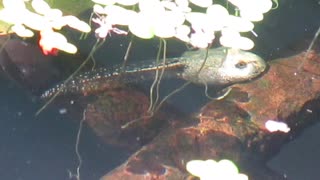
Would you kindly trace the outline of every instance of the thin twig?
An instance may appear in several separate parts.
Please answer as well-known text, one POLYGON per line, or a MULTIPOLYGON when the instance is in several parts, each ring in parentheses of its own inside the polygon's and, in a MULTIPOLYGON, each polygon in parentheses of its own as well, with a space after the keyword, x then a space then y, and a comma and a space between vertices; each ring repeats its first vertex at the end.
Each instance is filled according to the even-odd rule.
POLYGON ((309 55, 309 52, 310 54, 312 47, 313 49, 314 44, 316 41, 320 33, 320 27, 319 27, 316 33, 315 34, 315 35, 307 50, 307 51, 304 56, 303 60, 300 65, 299 65, 297 69, 298 69, 298 72, 300 72, 305 63, 306 60, 309 55))
POLYGON ((120 74, 119 78, 120 77, 126 72, 126 67, 128 60, 129 55, 132 47, 133 41, 133 36, 131 36, 131 39, 126 50, 126 52, 124 56, 122 66, 120 70, 120 74))
POLYGON ((79 126, 76 139, 75 148, 75 152, 78 160, 78 164, 76 170, 76 174, 74 174, 69 171, 69 177, 70 179, 74 177, 77 179, 75 180, 80 180, 80 171, 82 164, 82 159, 79 149, 80 140, 83 124, 86 118, 86 110, 84 110, 83 113, 83 117, 80 122, 79 125, 79 126))
POLYGON ((151 113, 154 105, 153 100, 153 91, 155 86, 156 86, 159 76, 159 69, 158 71, 159 63, 160 55, 162 47, 162 42, 160 39, 159 46, 159 47, 156 60, 156 67, 155 78, 150 88, 150 93, 149 97, 150 101, 149 107, 147 111, 147 112, 151 113))
POLYGON ((166 55, 166 50, 167 46, 166 45, 166 41, 163 39, 162 38, 163 44, 163 56, 162 67, 161 72, 156 85, 156 97, 155 101, 154 105, 155 104, 152 110, 153 112, 155 109, 159 109, 157 107, 158 100, 159 102, 160 94, 160 86, 161 80, 163 76, 165 71, 166 55))

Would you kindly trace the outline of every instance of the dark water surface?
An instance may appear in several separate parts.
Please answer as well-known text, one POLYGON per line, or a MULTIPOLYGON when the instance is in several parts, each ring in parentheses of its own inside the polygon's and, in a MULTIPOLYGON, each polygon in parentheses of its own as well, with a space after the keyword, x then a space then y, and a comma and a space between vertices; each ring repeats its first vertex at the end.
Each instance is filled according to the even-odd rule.
MULTIPOLYGON (((48 179, 46 180, 69 179, 68 170, 74 172, 78 162, 75 152, 75 141, 79 123, 65 115, 59 114, 59 109, 47 110, 39 116, 35 118, 35 113, 40 104, 34 102, 23 90, 19 89, 7 81, 1 81, 1 86, 6 88, 1 88, 0 92, 1 96, 0 109, 1 118, 0 145, 0 179, 15 180, 25 180, 48 179)), ((125 160, 126 154, 121 154, 115 149, 110 148, 98 141, 90 130, 84 128, 82 133, 80 146, 83 163, 82 179, 97 179, 106 171, 125 160)))

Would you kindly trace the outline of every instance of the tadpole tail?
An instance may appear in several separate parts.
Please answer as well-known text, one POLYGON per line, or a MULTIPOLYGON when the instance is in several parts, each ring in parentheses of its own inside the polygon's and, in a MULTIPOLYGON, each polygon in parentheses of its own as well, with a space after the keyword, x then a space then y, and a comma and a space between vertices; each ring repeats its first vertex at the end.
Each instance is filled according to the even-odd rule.
POLYGON ((120 66, 112 68, 102 68, 96 69, 92 71, 85 72, 76 76, 69 81, 65 85, 63 82, 51 88, 44 92, 41 96, 42 99, 47 99, 51 97, 56 93, 59 92, 59 95, 89 95, 95 93, 104 91, 108 89, 113 89, 122 86, 126 84, 135 84, 143 82, 148 81, 154 80, 156 71, 165 68, 164 74, 162 78, 180 78, 180 75, 184 67, 177 58, 168 58, 165 65, 160 64, 157 66, 155 62, 141 62, 137 64, 127 66, 123 72, 120 66))

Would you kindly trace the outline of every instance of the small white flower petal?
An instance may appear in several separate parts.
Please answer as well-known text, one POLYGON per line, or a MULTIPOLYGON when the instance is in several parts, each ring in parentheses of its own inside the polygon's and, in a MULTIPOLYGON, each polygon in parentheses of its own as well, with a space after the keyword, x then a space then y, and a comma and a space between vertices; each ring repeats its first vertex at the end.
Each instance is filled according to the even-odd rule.
POLYGON ((254 42, 250 39, 245 37, 239 36, 238 37, 232 36, 221 36, 220 39, 220 44, 226 47, 230 47, 236 49, 249 50, 253 48, 254 46, 254 42))
POLYGON ((202 180, 216 180, 214 179, 220 180, 224 179, 241 180, 248 180, 248 178, 246 175, 238 173, 238 169, 235 164, 231 161, 226 159, 217 162, 211 159, 205 161, 199 160, 192 160, 186 163, 186 170, 191 174, 198 177, 202 180))
POLYGON ((210 20, 209 23, 211 26, 210 28, 215 31, 219 31, 225 26, 227 21, 228 21, 229 15, 229 14, 226 8, 220 5, 216 4, 213 5, 208 7, 206 13, 208 16, 210 20))
POLYGON ((223 28, 221 31, 222 36, 224 36, 232 38, 236 38, 240 37, 240 33, 237 31, 231 28, 227 27, 228 28, 223 28))
POLYGON ((134 15, 138 14, 134 11, 125 9, 125 8, 115 5, 105 6, 105 13, 108 14, 107 20, 108 18, 108 23, 112 24, 113 25, 128 25, 133 19, 131 18, 136 16, 134 15))
POLYGON ((204 161, 200 160, 192 160, 188 162, 187 162, 186 166, 186 170, 191 174, 198 177, 202 176, 202 175, 204 172, 205 165, 204 161))
POLYGON ((148 15, 155 14, 161 13, 165 11, 165 8, 164 8, 159 0, 139 0, 139 8, 140 12, 147 13, 151 13, 148 15))
POLYGON ((52 21, 56 20, 62 17, 63 14, 61 10, 57 9, 50 9, 49 11, 48 9, 48 13, 47 11, 44 17, 47 18, 52 21))
POLYGON ((189 6, 189 1, 187 0, 175 0, 174 2, 168 1, 161 1, 161 4, 167 9, 173 11, 182 12, 186 13, 184 12, 191 12, 191 8, 189 6))
POLYGON ((205 8, 210 6, 211 4, 212 6, 212 0, 190 0, 190 2, 200 7, 201 7, 205 8))
POLYGON ((154 33, 155 35, 162 38, 169 38, 174 36, 176 32, 175 29, 176 28, 172 26, 159 24, 160 25, 156 25, 153 27, 154 33))
POLYGON ((203 13, 195 12, 190 12, 185 15, 186 20, 190 22, 192 26, 192 28, 196 31, 200 31, 206 28, 208 25, 209 20, 207 15, 203 13))
POLYGON ((191 24, 195 24, 196 23, 203 18, 207 17, 206 16, 204 13, 194 12, 189 12, 191 13, 187 13, 186 16, 186 20, 190 22, 191 24))
POLYGON ((82 21, 78 20, 80 21, 77 21, 77 22, 73 24, 69 24, 69 26, 82 32, 83 32, 87 33, 91 31, 91 28, 86 22, 82 21))
POLYGON ((254 42, 250 39, 246 37, 240 37, 238 43, 238 48, 244 50, 249 50, 253 48, 254 46, 254 42))
POLYGON ((272 9, 272 6, 273 4, 271 0, 262 0, 264 1, 260 3, 258 2, 255 3, 259 4, 259 10, 260 8, 262 12, 265 13, 272 9))
POLYGON ((189 1, 187 0, 175 0, 175 2, 179 8, 184 9, 188 9, 189 7, 189 1))
POLYGON ((228 174, 238 174, 238 172, 239 172, 237 167, 236 166, 232 161, 225 159, 221 160, 218 162, 219 168, 220 166, 219 170, 220 168, 219 172, 225 175, 228 174))
POLYGON ((0 10, 0 20, 1 20, 8 23, 13 24, 21 24, 23 22, 21 18, 21 15, 23 15, 23 12, 19 13, 20 12, 15 12, 8 9, 2 9, 4 10, 0 10))
POLYGON ((26 11, 23 17, 19 17, 22 19, 24 25, 25 25, 32 29, 39 31, 41 31, 45 29, 51 28, 50 22, 47 19, 40 15, 29 11, 26 11))
POLYGON ((270 0, 254 0, 256 1, 252 1, 251 5, 252 9, 254 9, 262 13, 265 13, 269 11, 270 9, 271 11, 272 5, 272 1, 270 0))
POLYGON ((117 3, 125 6, 132 6, 138 3, 139 0, 117 0, 117 3))
POLYGON ((239 175, 235 178, 238 180, 248 180, 248 176, 244 174, 237 174, 239 175))
POLYGON ((254 42, 248 38, 239 36, 234 36, 222 35, 220 38, 220 43, 222 46, 229 47, 237 49, 248 50, 252 49, 254 46, 254 42))
POLYGON ((178 8, 175 2, 167 1, 161 1, 161 5, 165 8, 172 11, 173 10, 177 9, 178 8))
POLYGON ((27 29, 22 25, 21 24, 17 24, 13 26, 12 25, 11 30, 17 34, 18 36, 23 37, 32 37, 34 34, 31 30, 27 29))
POLYGON ((206 11, 206 12, 210 17, 214 17, 218 16, 220 18, 222 17, 224 20, 224 17, 228 17, 229 15, 228 10, 224 7, 218 4, 214 4, 214 5, 209 6, 206 11))
MULTIPOLYGON (((171 26, 174 26, 175 27, 183 24, 185 20, 185 16, 184 13, 183 13, 176 11, 165 11, 164 13, 160 15, 160 19, 158 20, 162 20, 160 21, 165 22, 171 26)), ((157 24, 156 22, 155 24, 157 24)))
POLYGON ((93 11, 98 14, 106 14, 103 7, 101 5, 95 4, 93 7, 93 11))
POLYGON ((32 0, 31 4, 33 8, 35 11, 36 12, 43 15, 47 13, 51 10, 50 6, 43 0, 32 0))
POLYGON ((243 18, 231 15, 229 15, 227 20, 226 25, 229 28, 231 28, 239 32, 247 32, 253 30, 254 26, 254 24, 248 20, 244 19, 243 18))
POLYGON ((77 17, 73 16, 64 16, 63 18, 67 25, 82 32, 86 32, 86 33, 91 31, 91 29, 89 25, 85 22, 84 21, 80 21, 77 17))
POLYGON ((201 48, 207 48, 210 43, 211 43, 214 38, 214 34, 208 34, 201 32, 194 32, 196 33, 192 33, 190 39, 190 44, 194 46, 194 47, 201 48))
POLYGON ((189 26, 185 25, 181 25, 176 28, 176 33, 175 37, 185 42, 189 42, 190 38, 187 36, 189 35, 191 31, 189 26))
POLYGON ((200 178, 201 179, 217 179, 217 177, 219 169, 219 164, 215 161, 210 159, 210 160, 203 161, 201 160, 194 160, 190 161, 186 164, 186 168, 189 173, 200 178))
POLYGON ((268 120, 265 124, 265 128, 269 131, 272 132, 280 131, 282 132, 287 133, 291 130, 290 129, 286 123, 284 122, 276 121, 272 120, 268 120))
POLYGON ((200 177, 202 179, 210 179, 214 178, 212 179, 217 179, 216 176, 217 176, 219 172, 219 168, 220 164, 215 161, 211 159, 204 161, 203 162, 203 166, 202 171, 203 171, 200 177))
POLYGON ((110 5, 115 4, 117 0, 91 0, 95 3, 105 5, 110 5))
POLYGON ((154 22, 152 22, 153 30, 155 35, 159 37, 165 38, 169 38, 174 36, 176 33, 176 27, 182 25, 185 20, 183 13, 176 12, 170 11, 166 11, 162 13, 155 17, 154 22))
POLYGON ((240 10, 245 9, 253 9, 261 13, 265 13, 269 11, 272 7, 272 1, 270 0, 256 0, 252 1, 244 0, 227 0, 239 8, 240 10))
POLYGON ((147 14, 142 13, 138 13, 132 20, 129 25, 129 29, 132 33, 138 37, 145 39, 149 39, 153 37, 154 36, 153 27, 152 22, 151 24, 149 17, 145 15, 147 14))
POLYGON ((263 20, 263 14, 261 12, 253 10, 241 10, 240 13, 241 17, 250 21, 257 22, 263 20))
POLYGON ((65 43, 63 44, 59 44, 56 48, 71 54, 75 54, 77 51, 76 45, 75 47, 73 44, 69 43, 65 43))
POLYGON ((235 39, 233 39, 228 36, 221 36, 219 40, 221 45, 225 47, 233 47, 234 43, 233 45, 233 40, 235 39))
POLYGON ((17 11, 26 10, 26 8, 25 4, 23 0, 2 0, 3 7, 6 9, 11 10, 17 11))
POLYGON ((41 44, 45 49, 49 49, 56 48, 65 52, 73 54, 77 52, 77 48, 72 44, 68 43, 66 37, 60 33, 52 31, 52 30, 41 31, 41 44))
POLYGON ((51 42, 50 44, 52 44, 54 48, 55 46, 56 48, 57 44, 63 44, 67 42, 67 40, 65 36, 60 33, 52 31, 53 30, 46 30, 48 31, 43 31, 42 30, 41 35, 44 40, 47 40, 51 42))
POLYGON ((50 25, 53 29, 60 30, 62 27, 67 25, 67 23, 63 17, 61 18, 59 18, 55 20, 50 22, 50 25))
POLYGON ((106 27, 106 26, 102 26, 100 27, 95 30, 96 35, 100 38, 102 39, 106 38, 110 30, 111 29, 106 27))

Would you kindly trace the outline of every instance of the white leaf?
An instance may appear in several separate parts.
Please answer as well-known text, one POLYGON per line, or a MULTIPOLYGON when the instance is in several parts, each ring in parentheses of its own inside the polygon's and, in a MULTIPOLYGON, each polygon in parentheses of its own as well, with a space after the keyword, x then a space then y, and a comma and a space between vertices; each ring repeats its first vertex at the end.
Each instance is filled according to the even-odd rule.
POLYGON ((84 21, 80 21, 77 17, 73 16, 64 16, 63 19, 65 20, 66 24, 72 28, 76 29, 82 32, 86 32, 86 33, 91 31, 91 29, 89 25, 85 22, 84 21))
POLYGON ((50 7, 45 1, 41 0, 32 0, 32 3, 31 4, 33 8, 35 11, 36 12, 43 15, 47 13, 49 11, 50 11, 51 8, 50 7))
POLYGON ((276 121, 272 120, 269 120, 265 123, 265 127, 268 131, 273 132, 279 131, 287 133, 291 130, 290 129, 286 123, 284 122, 276 121))
POLYGON ((222 35, 219 40, 221 45, 227 47, 231 47, 231 48, 247 50, 252 49, 254 46, 254 42, 248 38, 240 36, 240 33, 232 29, 230 29, 226 28, 222 30, 222 35))
POLYGON ((116 3, 116 0, 91 0, 95 3, 105 5, 111 5, 116 3))
POLYGON ((8 9, 2 9, 4 10, 0 10, 0 20, 1 20, 8 23, 13 24, 22 24, 23 20, 22 22, 21 15, 23 15, 23 12, 21 13, 14 12, 8 9))
POLYGON ((185 42, 189 42, 190 38, 188 36, 191 31, 189 26, 185 25, 180 25, 182 26, 178 26, 176 29, 176 33, 175 37, 185 42))
POLYGON ((210 24, 211 27, 209 28, 212 29, 214 31, 220 31, 225 25, 226 27, 226 22, 227 22, 229 17, 229 13, 228 13, 227 9, 220 5, 215 4, 213 5, 208 7, 206 13, 208 15, 209 19, 208 24, 210 24))
POLYGON ((28 26, 30 28, 38 31, 42 31, 43 30, 51 27, 50 22, 42 16, 38 14, 28 11, 26 12, 25 12, 23 17, 21 17, 24 25, 28 26))
POLYGON ((4 8, 6 9, 15 11, 15 12, 23 10, 26 10, 26 8, 25 4, 23 0, 3 0, 2 3, 4 8))
POLYGON ((93 7, 93 11, 98 14, 106 14, 103 7, 101 5, 95 4, 93 7))
POLYGON ((150 20, 146 14, 142 13, 138 13, 133 19, 130 23, 129 25, 129 29, 132 33, 138 37, 145 39, 149 39, 153 37, 154 35, 152 22, 150 22, 150 20))
POLYGON ((212 6, 212 0, 190 0, 190 2, 200 7, 201 7, 205 8, 210 6, 211 4, 212 6))
POLYGON ((240 17, 232 16, 234 15, 229 15, 227 19, 226 26, 229 28, 231 28, 239 32, 246 32, 250 31, 254 28, 254 24, 248 20, 244 19, 240 17))
POLYGON ((138 3, 139 0, 117 0, 117 3, 125 6, 132 6, 138 3))
POLYGON ((17 34, 18 36, 23 37, 32 37, 34 34, 31 30, 27 29, 22 25, 21 24, 17 24, 13 26, 12 25, 11 30, 17 34))
POLYGON ((107 20, 108 18, 108 22, 106 23, 109 23, 113 25, 128 25, 133 19, 137 13, 136 12, 132 10, 128 10, 122 7, 115 5, 105 6, 105 10, 104 12, 108 15, 107 20))
POLYGON ((261 12, 253 10, 241 10, 240 13, 241 17, 248 20, 255 22, 257 22, 263 20, 263 14, 261 12))

